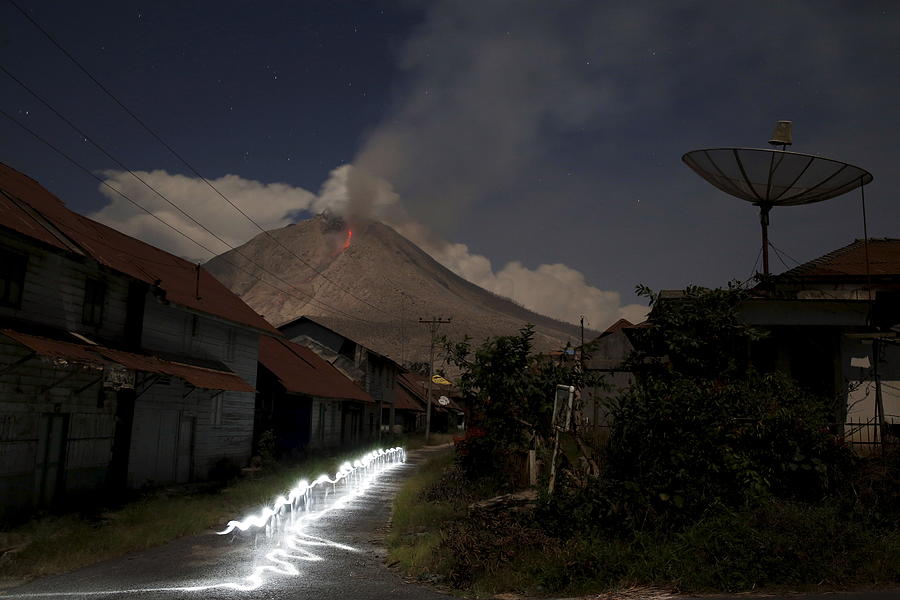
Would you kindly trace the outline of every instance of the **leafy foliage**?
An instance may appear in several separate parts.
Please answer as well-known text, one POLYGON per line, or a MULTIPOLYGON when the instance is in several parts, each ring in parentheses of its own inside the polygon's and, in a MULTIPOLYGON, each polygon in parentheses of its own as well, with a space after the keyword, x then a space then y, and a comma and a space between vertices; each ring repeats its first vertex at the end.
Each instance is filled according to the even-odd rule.
POLYGON ((681 297, 666 300, 643 287, 637 291, 650 298, 653 309, 650 323, 636 344, 639 350, 628 360, 638 374, 635 384, 611 403, 612 423, 604 476, 606 506, 598 509, 638 527, 642 523, 667 524, 682 523, 714 505, 740 507, 771 495, 788 499, 817 500, 833 490, 844 477, 851 460, 849 452, 829 433, 827 403, 802 391, 793 381, 781 373, 759 374, 745 360, 747 347, 763 335, 740 321, 737 309, 747 293, 734 284, 725 289, 709 290, 689 286, 681 297), (652 360, 664 352, 666 360, 652 360))
POLYGON ((747 292, 736 282, 731 282, 726 289, 710 289, 689 285, 678 298, 662 298, 644 285, 636 286, 638 295, 648 298, 653 313, 646 328, 636 330, 636 351, 628 360, 629 366, 637 370, 646 371, 649 367, 657 375, 667 372, 674 375, 712 379, 723 379, 744 374, 747 368, 746 353, 748 344, 764 336, 763 332, 747 325, 740 320, 737 308, 747 297, 747 292), (652 358, 663 358, 654 362, 652 358))
POLYGON ((451 362, 460 369, 459 388, 471 398, 470 436, 457 448, 465 471, 471 475, 500 470, 511 452, 527 449, 534 435, 545 437, 550 436, 554 397, 557 384, 581 385, 587 383, 586 378, 569 364, 561 364, 547 357, 533 353, 534 328, 529 324, 516 336, 503 336, 489 339, 474 350, 468 339, 455 344, 444 342, 451 362))

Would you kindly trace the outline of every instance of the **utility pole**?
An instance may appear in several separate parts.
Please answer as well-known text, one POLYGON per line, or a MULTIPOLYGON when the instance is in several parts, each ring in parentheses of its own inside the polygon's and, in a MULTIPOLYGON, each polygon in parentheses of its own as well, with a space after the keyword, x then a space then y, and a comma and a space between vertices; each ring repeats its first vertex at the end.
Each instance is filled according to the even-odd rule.
POLYGON ((432 394, 432 388, 434 372, 434 354, 438 325, 445 324, 450 324, 451 318, 445 319, 441 317, 434 317, 429 320, 419 318, 419 324, 428 324, 430 331, 430 348, 429 373, 427 381, 426 404, 426 420, 425 443, 428 444, 430 435, 430 430, 432 394))

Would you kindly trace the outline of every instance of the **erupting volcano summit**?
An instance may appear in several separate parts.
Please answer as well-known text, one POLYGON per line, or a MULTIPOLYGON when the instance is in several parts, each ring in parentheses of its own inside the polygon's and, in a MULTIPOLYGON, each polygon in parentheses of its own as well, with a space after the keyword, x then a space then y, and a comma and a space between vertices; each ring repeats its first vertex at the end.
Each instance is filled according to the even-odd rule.
POLYGON ((379 222, 349 222, 329 214, 323 214, 311 219, 257 236, 242 246, 210 260, 206 266, 215 276, 275 325, 307 315, 398 361, 424 360, 428 352, 428 331, 415 323, 419 317, 438 315, 453 318, 453 324, 442 331, 454 339, 468 335, 478 340, 488 336, 514 334, 527 323, 534 323, 536 331, 535 342, 539 350, 558 350, 569 341, 577 343, 579 332, 577 327, 532 312, 507 299, 487 291, 457 276, 389 226, 379 222), (276 277, 258 269, 253 263, 261 265, 276 277))

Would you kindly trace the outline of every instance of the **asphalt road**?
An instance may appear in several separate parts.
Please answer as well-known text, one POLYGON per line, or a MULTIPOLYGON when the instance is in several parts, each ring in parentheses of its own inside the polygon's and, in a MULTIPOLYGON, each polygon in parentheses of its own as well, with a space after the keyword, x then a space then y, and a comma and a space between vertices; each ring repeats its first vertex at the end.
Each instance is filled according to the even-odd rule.
MULTIPOLYGON (((0 592, 0 598, 94 598, 154 600, 192 599, 271 600, 299 598, 321 600, 446 600, 454 597, 429 587, 407 582, 384 565, 385 551, 383 541, 393 498, 405 478, 422 462, 441 449, 429 449, 409 453, 407 462, 388 470, 362 494, 341 505, 341 495, 332 495, 327 501, 322 497, 316 507, 323 516, 304 527, 302 536, 264 535, 219 536, 213 533, 180 539, 167 545, 101 563, 70 573, 37 580, 23 586, 0 592), (280 550, 289 551, 290 557, 271 554, 280 550)), ((660 591, 640 589, 596 596, 584 596, 579 599, 646 600, 900 600, 900 590, 806 594, 761 594, 713 595, 697 597, 675 596, 660 591)))
POLYGON ((341 506, 341 494, 321 499, 316 507, 322 516, 304 527, 301 535, 217 535, 213 533, 180 539, 163 546, 101 563, 70 573, 36 580, 26 585, 0 593, 0 598, 105 598, 173 600, 177 598, 274 599, 313 598, 320 600, 410 599, 428 600, 452 597, 426 587, 407 582, 384 566, 385 551, 382 541, 394 496, 405 478, 429 456, 441 450, 428 449, 409 453, 407 462, 387 470, 364 492, 341 506))

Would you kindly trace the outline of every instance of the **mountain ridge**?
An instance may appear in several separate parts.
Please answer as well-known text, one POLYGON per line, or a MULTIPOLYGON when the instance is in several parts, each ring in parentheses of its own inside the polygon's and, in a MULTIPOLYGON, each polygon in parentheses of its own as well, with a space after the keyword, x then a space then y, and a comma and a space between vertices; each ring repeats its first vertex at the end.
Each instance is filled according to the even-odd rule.
MULTIPOLYGON (((427 360, 430 336, 426 326, 418 324, 418 318, 452 317, 452 323, 440 327, 440 333, 457 340, 468 334, 476 343, 491 336, 514 334, 528 323, 535 325, 535 349, 542 351, 561 350, 568 342, 576 346, 580 338, 580 327, 535 313, 509 299, 482 288, 456 275, 391 227, 378 221, 347 221, 326 214, 260 234, 238 248, 211 259, 205 266, 210 272, 276 326, 305 315, 400 363, 427 360), (279 277, 262 272, 257 264, 279 277), (241 270, 253 271, 255 278, 241 270)), ((597 332, 584 331, 587 339, 597 332)))

